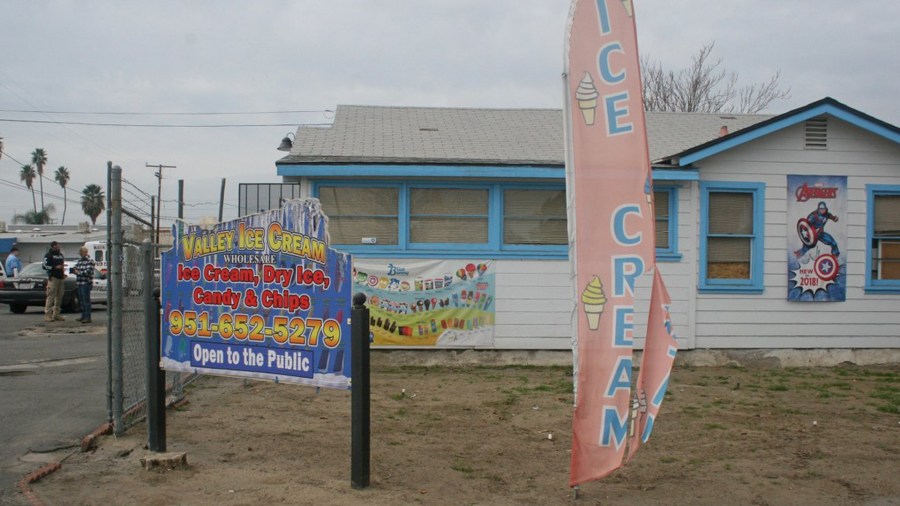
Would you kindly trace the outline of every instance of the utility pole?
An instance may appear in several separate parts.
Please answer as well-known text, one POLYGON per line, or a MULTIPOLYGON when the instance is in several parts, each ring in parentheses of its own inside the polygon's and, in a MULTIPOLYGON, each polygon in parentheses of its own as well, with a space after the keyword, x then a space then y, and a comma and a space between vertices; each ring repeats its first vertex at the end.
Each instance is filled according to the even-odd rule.
POLYGON ((173 169, 178 167, 159 164, 154 165, 145 162, 145 167, 151 168, 149 167, 157 168, 157 170, 154 174, 158 179, 158 186, 156 218, 156 230, 152 232, 155 238, 154 243, 158 245, 159 243, 159 231, 161 212, 162 205, 161 194, 162 169, 167 168, 173 169))

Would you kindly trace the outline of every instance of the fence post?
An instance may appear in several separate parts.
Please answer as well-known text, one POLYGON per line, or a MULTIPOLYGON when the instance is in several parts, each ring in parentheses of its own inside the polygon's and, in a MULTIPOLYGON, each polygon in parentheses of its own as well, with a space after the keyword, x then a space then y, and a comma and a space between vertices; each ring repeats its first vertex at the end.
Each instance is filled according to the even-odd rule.
POLYGON ((122 267, 123 245, 122 216, 122 169, 117 165, 110 168, 110 237, 109 280, 108 284, 109 300, 108 313, 111 343, 113 410, 114 433, 117 437, 123 435, 125 430, 123 418, 124 412, 123 345, 122 318, 122 304, 123 274, 122 267))
POLYGON ((165 377, 165 372, 161 370, 159 365, 161 344, 160 339, 160 304, 158 291, 154 291, 153 246, 148 239, 141 244, 143 284, 142 288, 144 304, 145 322, 147 412, 148 448, 155 452, 166 452, 165 377))
POLYGON ((362 489, 369 486, 370 476, 370 402, 369 309, 365 306, 366 295, 358 292, 353 298, 353 305, 351 311, 351 467, 351 486, 355 489, 362 489))

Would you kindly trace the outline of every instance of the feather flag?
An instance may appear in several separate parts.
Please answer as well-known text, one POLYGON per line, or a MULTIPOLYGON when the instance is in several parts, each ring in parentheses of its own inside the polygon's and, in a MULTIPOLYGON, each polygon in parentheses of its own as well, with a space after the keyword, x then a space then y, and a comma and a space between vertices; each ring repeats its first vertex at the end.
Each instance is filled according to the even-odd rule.
MULTIPOLYGON (((565 76, 566 154, 566 173, 569 215, 570 255, 574 268, 577 309, 573 319, 576 403, 573 421, 573 441, 570 486, 603 477, 622 465, 628 443, 636 450, 640 436, 651 431, 658 407, 651 411, 652 402, 640 404, 647 395, 632 389, 635 289, 640 277, 654 273, 650 318, 665 318, 669 301, 661 277, 655 271, 655 239, 651 175, 642 98, 634 13, 631 0, 573 0, 569 19, 565 76)), ((662 399, 665 386, 658 383, 668 376, 675 350, 671 325, 662 320, 648 325, 647 344, 655 350, 660 345, 649 342, 662 336, 666 351, 661 361, 645 355, 639 387, 662 399)))

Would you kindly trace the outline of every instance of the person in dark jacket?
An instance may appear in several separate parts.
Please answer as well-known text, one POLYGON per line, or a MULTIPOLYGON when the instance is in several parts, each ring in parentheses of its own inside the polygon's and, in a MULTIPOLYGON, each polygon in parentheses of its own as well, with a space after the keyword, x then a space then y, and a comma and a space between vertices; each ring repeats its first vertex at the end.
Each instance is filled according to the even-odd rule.
POLYGON ((91 323, 91 294, 95 264, 89 255, 88 248, 82 246, 79 250, 79 259, 74 266, 73 270, 77 278, 77 291, 82 309, 81 317, 77 320, 83 323, 91 323))
POLYGON ((43 269, 48 272, 48 280, 47 295, 45 307, 45 317, 46 321, 63 321, 66 319, 60 314, 62 300, 64 292, 64 283, 66 276, 64 269, 64 258, 59 245, 56 241, 52 241, 50 245, 50 249, 43 259, 43 269))

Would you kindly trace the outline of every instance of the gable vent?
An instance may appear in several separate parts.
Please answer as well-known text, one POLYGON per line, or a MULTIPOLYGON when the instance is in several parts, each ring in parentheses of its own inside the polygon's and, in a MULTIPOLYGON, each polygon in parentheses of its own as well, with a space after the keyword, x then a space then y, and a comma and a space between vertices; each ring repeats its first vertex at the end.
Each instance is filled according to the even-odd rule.
POLYGON ((824 117, 809 119, 805 124, 805 149, 814 150, 825 150, 828 148, 827 143, 827 118, 824 117))

